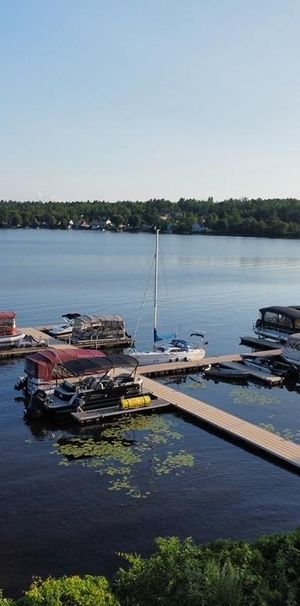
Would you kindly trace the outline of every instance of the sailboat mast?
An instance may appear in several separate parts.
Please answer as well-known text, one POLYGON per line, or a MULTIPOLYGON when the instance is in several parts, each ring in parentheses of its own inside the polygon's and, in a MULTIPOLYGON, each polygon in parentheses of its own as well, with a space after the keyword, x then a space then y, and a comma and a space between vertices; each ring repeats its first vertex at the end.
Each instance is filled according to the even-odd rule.
POLYGON ((155 268, 154 289, 154 344, 156 343, 157 337, 157 321, 158 311, 157 307, 158 293, 158 263, 159 241, 159 229, 156 229, 156 240, 155 261, 155 268))

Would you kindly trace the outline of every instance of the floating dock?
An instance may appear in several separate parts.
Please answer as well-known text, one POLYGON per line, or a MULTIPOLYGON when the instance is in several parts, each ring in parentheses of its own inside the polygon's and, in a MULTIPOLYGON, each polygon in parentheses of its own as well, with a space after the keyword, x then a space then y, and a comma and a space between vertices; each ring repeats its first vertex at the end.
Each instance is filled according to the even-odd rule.
POLYGON ((82 425, 85 424, 91 424, 100 423, 108 419, 119 417, 130 414, 153 412, 158 410, 165 409, 171 407, 170 402, 160 399, 154 399, 151 405, 134 409, 120 409, 120 406, 97 409, 86 411, 72 412, 71 416, 74 420, 82 425))
MULTIPOLYGON (((243 357, 239 354, 227 354, 229 355, 224 355, 204 358, 199 360, 189 361, 169 362, 162 364, 156 364, 145 366, 139 366, 138 369, 139 374, 145 375, 149 377, 155 377, 179 374, 183 374, 199 372, 205 367, 212 365, 243 362, 243 357)), ((260 352, 259 356, 266 357, 275 357, 281 355, 282 349, 274 349, 260 352)), ((250 368, 238 366, 239 369, 243 368, 247 369, 247 374, 250 374, 250 368)), ((250 356, 257 357, 257 354, 253 353, 248 355, 250 356)))
MULTIPOLYGON (((190 373, 200 371, 205 366, 225 363, 232 364, 242 362, 243 358, 239 353, 226 355, 210 357, 188 362, 171 362, 164 364, 144 366, 138 368, 138 373, 143 376, 144 389, 156 398, 150 406, 136 409, 122 410, 118 407, 114 410, 99 410, 72 413, 72 418, 80 423, 90 423, 101 422, 105 418, 116 417, 126 414, 139 413, 167 408, 171 406, 183 413, 193 417, 206 426, 217 432, 225 438, 234 440, 242 446, 247 447, 272 460, 287 467, 295 472, 300 473, 300 445, 284 439, 242 419, 217 408, 204 402, 178 392, 171 388, 154 381, 148 377, 190 373)), ((25 328, 24 332, 38 338, 46 340, 46 347, 64 348, 73 346, 63 341, 50 337, 38 329, 32 328, 25 328)), ((41 349, 40 347, 31 347, 26 349, 14 348, 6 350, 0 350, 0 359, 15 358, 27 355, 31 352, 41 349)), ((267 350, 260 352, 260 356, 277 356, 281 354, 281 348, 267 350)), ((250 366, 246 371, 250 373, 250 366)))
POLYGON ((287 467, 296 473, 300 473, 300 445, 287 440, 262 428, 204 402, 181 393, 167 386, 158 383, 146 377, 144 379, 144 387, 159 398, 169 402, 174 407, 179 411, 193 417, 206 426, 216 431, 224 437, 235 441, 242 446, 244 445, 262 455, 266 456, 274 461, 287 467))
POLYGON ((46 332, 47 327, 42 327, 36 328, 30 327, 26 327, 21 329, 24 334, 44 342, 44 346, 38 343, 27 347, 18 347, 0 348, 0 360, 21 358, 35 352, 46 348, 53 347, 57 349, 62 348, 84 348, 105 350, 118 349, 122 349, 132 344, 132 340, 128 338, 118 341, 112 340, 96 340, 82 341, 75 344, 71 344, 68 339, 58 339, 50 335, 46 332))

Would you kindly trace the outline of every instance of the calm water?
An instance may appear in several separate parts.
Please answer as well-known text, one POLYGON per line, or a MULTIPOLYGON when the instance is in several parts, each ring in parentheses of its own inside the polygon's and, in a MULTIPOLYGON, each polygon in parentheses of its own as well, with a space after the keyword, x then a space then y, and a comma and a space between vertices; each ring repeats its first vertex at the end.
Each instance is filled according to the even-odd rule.
MULTIPOLYGON (((254 538, 261 533, 290 530, 300 524, 299 506, 300 482, 298 477, 218 438, 175 414, 153 415, 127 425, 115 424, 104 431, 24 423, 22 402, 16 401, 13 385, 23 369, 23 361, 0 364, 0 415, 1 497, 0 586, 11 594, 19 593, 30 581, 32 575, 42 576, 89 572, 111 574, 122 562, 116 552, 136 551, 146 554, 151 551, 154 538, 159 535, 193 536, 196 541, 202 542, 221 537, 254 538)), ((151 266, 155 236, 143 234, 115 234, 91 232, 0 231, 1 308, 16 310, 20 327, 56 322, 62 313, 100 311, 124 315, 129 331, 134 331, 151 266)), ((271 304, 299 304, 300 242, 258 239, 162 236, 160 240, 160 323, 162 330, 188 334, 190 330, 207 329, 209 354, 239 351, 239 336, 249 334, 259 306, 271 304)), ((289 437, 300 443, 300 394, 282 389, 266 389, 255 386, 243 387, 203 381, 199 375, 192 375, 173 387, 289 437)), ((151 287, 146 299, 137 336, 137 344, 143 347, 151 345, 152 329, 151 287)))

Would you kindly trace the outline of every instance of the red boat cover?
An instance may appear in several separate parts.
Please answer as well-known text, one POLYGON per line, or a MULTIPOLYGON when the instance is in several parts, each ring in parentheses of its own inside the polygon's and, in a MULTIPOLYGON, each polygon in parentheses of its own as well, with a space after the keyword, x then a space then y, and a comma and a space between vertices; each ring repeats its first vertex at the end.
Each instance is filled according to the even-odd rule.
POLYGON ((15 319, 16 315, 15 312, 9 311, 5 311, 7 312, 0 312, 0 321, 3 320, 11 320, 15 319))
POLYGON ((30 377, 47 381, 55 378, 53 371, 58 365, 62 365, 67 361, 84 359, 88 358, 93 359, 106 357, 104 353, 100 351, 91 350, 87 349, 72 348, 68 349, 46 349, 42 351, 34 353, 25 358, 25 363, 24 370, 30 377))

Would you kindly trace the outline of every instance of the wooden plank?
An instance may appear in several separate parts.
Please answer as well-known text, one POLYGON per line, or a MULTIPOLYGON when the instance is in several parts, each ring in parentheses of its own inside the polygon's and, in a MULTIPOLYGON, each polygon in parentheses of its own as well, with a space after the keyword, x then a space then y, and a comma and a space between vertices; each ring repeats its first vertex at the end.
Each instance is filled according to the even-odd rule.
MULTIPOLYGON (((157 376, 160 374, 171 374, 177 371, 194 372, 208 365, 223 364, 227 362, 243 362, 242 354, 229 354, 227 355, 216 356, 204 358, 199 360, 189 361, 170 362, 162 364, 155 364, 144 366, 139 366, 138 371, 140 374, 152 376, 157 376)), ((260 352, 259 356, 277 356, 281 355, 282 349, 275 349, 273 350, 268 350, 260 352)), ((253 355, 253 357, 257 357, 256 353, 246 355, 253 355)))
POLYGON ((158 397, 168 401, 179 410, 191 415, 222 433, 238 441, 270 456, 277 462, 284 463, 300 474, 300 445, 296 444, 251 423, 206 403, 176 391, 167 386, 155 382, 147 377, 144 377, 144 387, 158 397))
POLYGON ((88 411, 72 412, 71 415, 73 419, 82 424, 96 422, 101 420, 105 420, 106 418, 117 417, 135 413, 141 413, 158 409, 164 409, 170 406, 170 402, 160 400, 152 403, 151 405, 133 409, 122 410, 118 406, 114 407, 98 409, 88 411))

